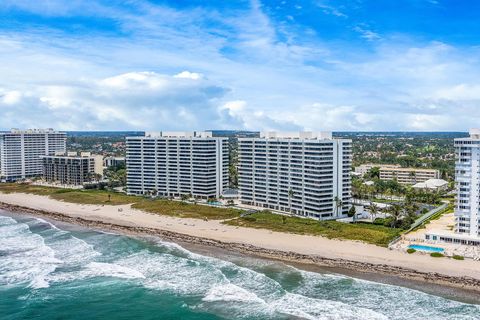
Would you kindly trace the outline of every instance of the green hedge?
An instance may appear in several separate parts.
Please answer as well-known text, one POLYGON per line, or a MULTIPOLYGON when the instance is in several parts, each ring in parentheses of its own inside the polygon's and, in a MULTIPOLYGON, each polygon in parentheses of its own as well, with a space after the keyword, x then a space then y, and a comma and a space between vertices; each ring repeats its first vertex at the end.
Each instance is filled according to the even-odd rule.
POLYGON ((438 252, 434 252, 429 255, 432 257, 440 258, 438 257, 443 257, 445 256, 441 253, 438 252))

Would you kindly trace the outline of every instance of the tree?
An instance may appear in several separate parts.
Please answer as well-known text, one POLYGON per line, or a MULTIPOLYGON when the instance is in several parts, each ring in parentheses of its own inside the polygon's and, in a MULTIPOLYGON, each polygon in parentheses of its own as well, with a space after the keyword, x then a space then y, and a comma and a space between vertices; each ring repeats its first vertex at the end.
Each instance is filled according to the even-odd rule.
POLYGON ((416 204, 412 202, 413 203, 405 203, 403 211, 403 216, 402 227, 406 229, 410 227, 415 221, 417 218, 417 212, 419 208, 416 204))
POLYGON ((380 177, 380 168, 378 167, 373 167, 365 174, 365 178, 370 180, 375 178, 379 179, 380 177))
POLYGON ((392 228, 396 228, 398 222, 402 214, 402 209, 400 205, 398 204, 393 204, 389 207, 388 212, 392 220, 391 225, 392 228))
POLYGON ((181 197, 182 202, 183 201, 187 201, 190 197, 190 195, 188 194, 182 194, 181 197))
POLYGON ((370 202, 370 206, 369 204, 368 209, 372 218, 372 222, 374 221, 376 216, 379 212, 379 208, 378 205, 372 202, 370 202))
POLYGON ((343 201, 337 196, 336 195, 334 199, 336 210, 336 215, 338 218, 339 208, 343 208, 343 201))
POLYGON ((292 198, 294 197, 295 193, 293 189, 291 187, 288 192, 289 206, 289 212, 291 216, 292 214, 292 198))
POLYGON ((352 205, 348 212, 348 217, 353 217, 355 221, 355 219, 356 209, 354 205, 352 205))
POLYGON ((416 184, 416 173, 415 171, 411 171, 409 174, 410 177, 413 178, 414 184, 416 184))

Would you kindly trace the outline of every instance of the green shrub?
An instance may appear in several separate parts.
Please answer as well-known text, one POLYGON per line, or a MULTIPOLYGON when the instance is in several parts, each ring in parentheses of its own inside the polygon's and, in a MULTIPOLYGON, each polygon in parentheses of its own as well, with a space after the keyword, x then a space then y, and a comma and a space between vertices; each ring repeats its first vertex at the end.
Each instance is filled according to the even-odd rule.
POLYGON ((456 260, 464 260, 464 257, 459 255, 453 255, 453 257, 452 258, 456 260))
POLYGON ((243 219, 250 222, 255 222, 257 219, 254 217, 250 216, 246 216, 241 219, 243 219))
POLYGON ((438 252, 434 252, 429 255, 432 257, 440 258, 438 257, 443 257, 445 256, 441 253, 438 252))
POLYGON ((407 251, 407 253, 411 254, 415 252, 416 252, 416 250, 412 248, 408 248, 407 251))

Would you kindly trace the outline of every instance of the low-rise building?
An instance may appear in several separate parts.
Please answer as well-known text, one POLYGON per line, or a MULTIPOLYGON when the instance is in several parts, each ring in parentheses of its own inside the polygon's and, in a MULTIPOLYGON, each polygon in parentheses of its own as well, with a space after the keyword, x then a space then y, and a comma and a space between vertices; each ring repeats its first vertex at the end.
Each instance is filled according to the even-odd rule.
POLYGON ((404 168, 397 164, 374 164, 370 163, 360 165, 355 168, 355 173, 363 175, 370 171, 373 168, 379 168, 380 180, 397 180, 400 184, 409 185, 413 185, 417 183, 424 182, 430 179, 440 179, 440 174, 439 170, 432 169, 416 168, 404 168))
POLYGON ((125 157, 121 157, 109 156, 104 158, 104 165, 106 168, 111 167, 118 167, 124 165, 125 165, 125 157))
POLYGON ((420 190, 435 191, 439 191, 446 190, 448 187, 448 182, 442 179, 429 179, 424 182, 420 182, 414 185, 413 186, 414 189, 420 190))
POLYGON ((43 179, 47 182, 68 185, 83 185, 84 183, 91 182, 98 179, 103 174, 103 156, 93 156, 87 152, 83 152, 79 155, 75 152, 68 152, 67 154, 63 153, 56 153, 56 155, 50 156, 43 156, 43 179))
POLYGON ((355 168, 354 172, 359 174, 363 175, 370 171, 372 168, 376 167, 381 168, 379 167, 388 168, 401 168, 401 166, 400 165, 390 164, 374 164, 371 163, 367 164, 363 164, 356 167, 355 168))
POLYGON ((398 183, 406 185, 412 185, 420 182, 424 182, 431 179, 440 179, 440 174, 439 170, 432 169, 412 168, 403 168, 399 167, 397 168, 389 167, 385 167, 381 166, 380 169, 380 180, 394 180, 398 181, 398 183))

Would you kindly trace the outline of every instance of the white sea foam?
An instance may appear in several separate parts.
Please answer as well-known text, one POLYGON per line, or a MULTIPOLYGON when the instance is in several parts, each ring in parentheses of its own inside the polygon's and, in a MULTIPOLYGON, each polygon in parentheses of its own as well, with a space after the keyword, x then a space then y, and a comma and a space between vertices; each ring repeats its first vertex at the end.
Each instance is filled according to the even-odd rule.
POLYGON ((137 252, 138 244, 130 247, 127 238, 114 239, 109 235, 88 234, 85 240, 75 238, 71 232, 49 228, 33 234, 27 226, 35 223, 18 223, 9 217, 0 217, 0 284, 24 284, 35 289, 44 288, 53 282, 57 283, 103 277, 115 278, 119 281, 133 281, 148 288, 191 297, 195 302, 188 307, 230 318, 256 318, 275 319, 284 317, 310 319, 411 319, 413 312, 417 318, 448 319, 455 313, 457 319, 478 319, 480 308, 405 288, 381 284, 340 275, 309 272, 272 262, 250 261, 246 258, 238 264, 193 253, 176 244, 159 242, 160 251, 143 249, 137 252))
POLYGON ((92 245, 89 244, 83 240, 72 236, 69 233, 65 238, 65 236, 61 239, 54 239, 57 241, 46 241, 50 247, 54 250, 55 256, 64 261, 65 266, 69 266, 82 265, 94 260, 96 257, 101 256, 101 253, 95 250, 92 245))
POLYGON ((56 269, 58 265, 62 264, 62 261, 56 258, 52 249, 46 245, 43 238, 36 234, 31 233, 27 225, 23 223, 19 223, 13 219, 8 220, 9 224, 5 223, 0 226, 0 250, 2 253, 2 259, 0 259, 0 285, 28 283, 30 287, 35 288, 47 287, 48 283, 46 282, 45 277, 56 269))
POLYGON ((49 225, 51 229, 54 229, 60 231, 64 231, 60 229, 50 222, 40 218, 36 217, 35 220, 41 223, 43 223, 49 225))
POLYGON ((128 279, 145 278, 145 276, 140 272, 131 268, 121 266, 117 264, 96 262, 92 262, 86 265, 85 270, 90 276, 104 276, 121 278, 128 279))
POLYGON ((169 254, 153 253, 144 250, 137 253, 116 261, 114 263, 134 269, 142 273, 146 278, 142 283, 147 287, 152 289, 165 290, 173 292, 177 294, 198 295, 204 294, 210 286, 225 281, 224 275, 218 270, 207 264, 203 264, 186 258, 174 256, 169 254))
POLYGON ((272 302, 269 304, 269 308, 277 312, 307 319, 326 319, 359 320, 381 320, 388 319, 388 317, 378 312, 363 308, 359 308, 354 306, 335 301, 319 299, 313 299, 302 295, 287 293, 283 298, 272 302))
POLYGON ((233 284, 227 283, 228 284, 223 284, 212 287, 206 294, 202 300, 206 302, 215 302, 219 301, 228 302, 251 302, 265 304, 265 301, 261 299, 254 293, 246 290, 240 287, 233 284))

